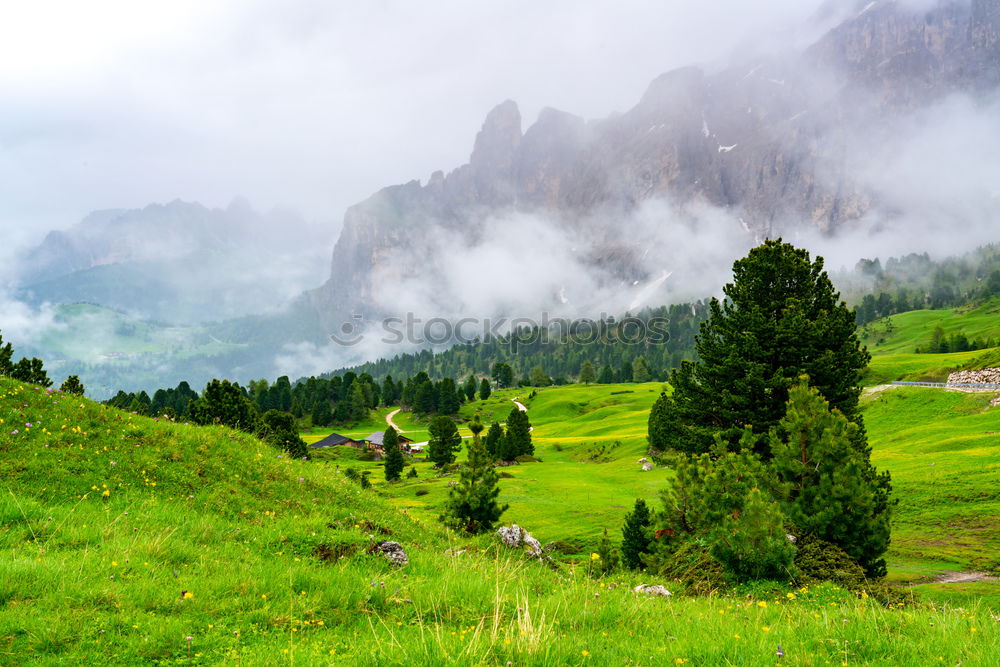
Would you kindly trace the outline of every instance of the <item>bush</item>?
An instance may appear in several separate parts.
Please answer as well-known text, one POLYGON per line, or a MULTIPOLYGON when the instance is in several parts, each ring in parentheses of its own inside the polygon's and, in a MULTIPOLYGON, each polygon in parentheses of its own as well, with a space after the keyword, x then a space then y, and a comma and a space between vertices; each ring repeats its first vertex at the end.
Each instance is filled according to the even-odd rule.
POLYGON ((533 456, 527 454, 523 454, 518 456, 513 459, 519 463, 540 462, 540 460, 533 456))
POLYGON ((423 496, 429 494, 429 490, 424 488, 420 488, 415 491, 415 495, 419 497, 419 496, 423 496))
POLYGON ((855 591, 864 590, 867 586, 867 580, 863 569, 840 547, 824 540, 816 538, 806 538, 799 541, 798 550, 794 562, 796 572, 795 581, 803 585, 811 585, 825 581, 832 582, 848 590, 855 591))
POLYGON ((761 579, 788 580, 796 549, 787 539, 779 508, 776 503, 767 501, 756 487, 748 494, 742 512, 736 512, 724 518, 721 524, 709 533, 710 552, 723 566, 728 577, 737 582, 742 582, 761 579))
POLYGON ((722 565, 709 554, 707 546, 699 541, 684 542, 667 557, 646 558, 651 570, 658 574, 679 584, 684 592, 694 595, 709 595, 727 587, 727 583, 722 565))

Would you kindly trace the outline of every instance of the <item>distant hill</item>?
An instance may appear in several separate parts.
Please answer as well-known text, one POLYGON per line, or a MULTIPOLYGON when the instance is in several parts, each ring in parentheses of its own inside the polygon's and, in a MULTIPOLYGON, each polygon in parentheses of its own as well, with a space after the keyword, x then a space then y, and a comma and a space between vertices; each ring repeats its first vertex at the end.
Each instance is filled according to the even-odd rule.
POLYGON ((210 209, 200 204, 175 201, 164 205, 154 204, 138 210, 110 210, 95 212, 68 230, 50 232, 40 245, 24 254, 16 266, 17 296, 28 303, 91 303, 127 312, 131 315, 174 323, 200 323, 277 310, 303 290, 322 281, 322 250, 329 242, 322 229, 289 212, 256 213, 244 200, 237 200, 225 209, 210 209))

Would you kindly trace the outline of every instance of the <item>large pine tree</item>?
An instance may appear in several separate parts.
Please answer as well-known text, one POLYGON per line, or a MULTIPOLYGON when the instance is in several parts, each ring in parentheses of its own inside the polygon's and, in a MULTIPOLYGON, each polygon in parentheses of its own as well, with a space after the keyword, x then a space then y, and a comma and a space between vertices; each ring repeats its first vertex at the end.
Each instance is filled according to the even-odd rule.
MULTIPOLYGON (((658 413, 666 417, 650 435, 650 446, 659 450, 671 448, 694 453, 709 451, 716 432, 735 447, 747 425, 760 437, 784 416, 788 392, 801 374, 808 374, 812 383, 847 419, 860 425, 855 444, 859 450, 867 449, 858 406, 860 377, 870 358, 856 336, 854 312, 842 302, 823 268, 823 258, 811 260, 808 252, 778 240, 767 241, 733 264, 734 281, 724 286, 725 301, 711 300, 709 318, 702 324, 696 343, 698 362, 685 362, 671 374, 672 396, 661 396, 658 413)), ((767 459, 769 455, 767 439, 758 437, 757 450, 767 459)))

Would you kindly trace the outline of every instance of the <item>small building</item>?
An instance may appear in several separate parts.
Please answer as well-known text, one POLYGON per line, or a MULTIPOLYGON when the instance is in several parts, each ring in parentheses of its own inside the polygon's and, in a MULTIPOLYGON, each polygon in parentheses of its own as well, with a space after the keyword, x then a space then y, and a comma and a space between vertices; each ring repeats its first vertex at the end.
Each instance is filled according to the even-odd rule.
MULTIPOLYGON (((376 460, 380 459, 384 454, 384 431, 379 431, 373 433, 364 439, 364 442, 367 443, 368 449, 376 454, 376 460)), ((409 453, 412 440, 402 435, 398 435, 398 443, 400 450, 404 453, 409 453)))
POLYGON ((316 442, 310 444, 309 447, 318 449, 336 446, 347 446, 357 448, 363 447, 363 442, 335 433, 331 433, 330 435, 316 442))

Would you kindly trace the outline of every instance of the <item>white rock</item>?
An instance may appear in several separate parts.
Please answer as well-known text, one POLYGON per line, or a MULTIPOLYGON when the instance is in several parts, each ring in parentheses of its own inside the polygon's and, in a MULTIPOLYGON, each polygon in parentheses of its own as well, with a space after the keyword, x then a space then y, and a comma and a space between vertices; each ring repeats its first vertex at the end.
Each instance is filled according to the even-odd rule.
POLYGON ((662 585, 650 585, 640 584, 633 589, 635 593, 646 594, 646 595, 662 597, 671 597, 673 594, 662 585))

